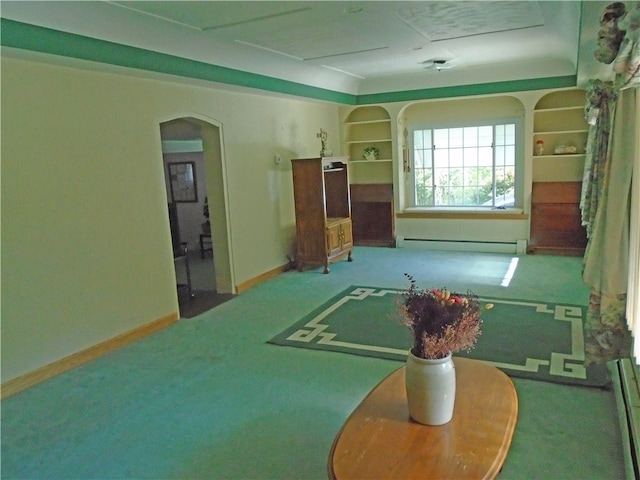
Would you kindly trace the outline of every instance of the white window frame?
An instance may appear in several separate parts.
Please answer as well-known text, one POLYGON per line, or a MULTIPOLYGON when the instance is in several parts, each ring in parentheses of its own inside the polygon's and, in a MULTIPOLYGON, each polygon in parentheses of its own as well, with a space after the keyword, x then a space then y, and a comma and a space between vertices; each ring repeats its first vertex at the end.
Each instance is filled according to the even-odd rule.
POLYGON ((495 207, 479 205, 461 206, 416 205, 414 146, 414 132, 418 131, 427 130, 490 126, 509 124, 515 124, 515 161, 514 206, 506 209, 522 209, 521 193, 523 184, 524 170, 524 152, 523 117, 503 117, 501 118, 488 118, 470 119, 462 121, 442 123, 419 124, 411 126, 408 131, 410 171, 408 176, 406 205, 408 209, 417 209, 431 211, 444 210, 476 210, 483 213, 489 210, 495 210, 495 207))

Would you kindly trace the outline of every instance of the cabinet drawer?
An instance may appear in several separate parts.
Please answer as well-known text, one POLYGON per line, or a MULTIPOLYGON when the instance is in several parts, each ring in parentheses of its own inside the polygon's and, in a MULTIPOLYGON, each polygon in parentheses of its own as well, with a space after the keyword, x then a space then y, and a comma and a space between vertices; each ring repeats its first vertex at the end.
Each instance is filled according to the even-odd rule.
POLYGON ((534 182, 532 186, 532 204, 553 203, 558 204, 575 203, 579 204, 580 201, 582 182, 534 182))
POLYGON ((532 205, 531 226, 531 245, 564 248, 584 248, 587 242, 585 229, 581 224, 581 218, 579 205, 575 204, 540 204, 536 205, 532 205))

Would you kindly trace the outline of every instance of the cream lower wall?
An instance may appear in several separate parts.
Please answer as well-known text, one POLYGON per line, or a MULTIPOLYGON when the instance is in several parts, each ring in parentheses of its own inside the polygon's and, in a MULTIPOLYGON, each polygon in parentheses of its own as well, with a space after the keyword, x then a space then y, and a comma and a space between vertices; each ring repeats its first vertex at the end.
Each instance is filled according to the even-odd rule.
POLYGON ((159 122, 190 115, 221 125, 223 133, 224 171, 227 176, 230 251, 236 285, 284 264, 294 245, 295 222, 289 157, 316 156, 320 146, 315 134, 323 127, 329 134, 329 147, 337 151, 338 114, 334 105, 230 92, 180 84, 77 69, 2 57, 2 383, 178 310, 166 202, 159 122), (281 154, 283 162, 276 166, 273 155, 281 154))
MULTIPOLYGON (((442 219, 432 218, 416 219, 398 218, 395 223, 398 239, 414 239, 447 242, 475 242, 479 244, 486 243, 512 243, 514 249, 517 242, 527 241, 529 219, 518 220, 460 219, 442 219)), ((463 250, 465 245, 461 244, 458 249, 463 250)), ((400 246, 406 246, 403 241, 400 246)), ((479 249, 478 245, 474 249, 479 249)))

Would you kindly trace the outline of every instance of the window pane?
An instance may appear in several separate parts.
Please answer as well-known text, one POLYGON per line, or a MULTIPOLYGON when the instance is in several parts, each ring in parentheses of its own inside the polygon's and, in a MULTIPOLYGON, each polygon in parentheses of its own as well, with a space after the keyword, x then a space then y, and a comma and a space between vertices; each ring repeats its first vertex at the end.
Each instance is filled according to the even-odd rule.
POLYGON ((508 145, 515 145, 515 124, 507 124, 509 125, 505 125, 505 144, 508 145))
POLYGON ((448 129, 437 129, 433 131, 434 133, 434 147, 437 149, 445 149, 449 148, 448 129))
POLYGON ((417 151, 414 151, 414 169, 431 168, 432 166, 431 155, 431 150, 421 150, 417 151))
POLYGON ((420 130, 414 131, 414 146, 413 157, 414 199, 416 205, 424 205, 461 206, 465 205, 508 206, 514 204, 515 166, 515 124, 470 126, 454 128, 444 128, 420 130))
POLYGON ((416 204, 421 205, 429 205, 428 200, 430 193, 432 189, 432 171, 429 169, 420 169, 415 171, 416 187, 416 204))
POLYGON ((504 145, 505 143, 505 126, 503 125, 496 125, 495 128, 495 144, 498 145, 504 145))
POLYGON ((464 147, 474 147, 478 145, 478 127, 464 127, 464 147))
POLYGON ((449 192, 447 205, 452 206, 459 205, 463 205, 463 187, 452 187, 449 192))
POLYGON ((489 166, 489 167, 493 165, 493 153, 491 147, 484 147, 478 149, 479 161, 479 166, 489 166))
POLYGON ((464 150, 464 163, 465 167, 476 167, 478 164, 478 150, 475 148, 469 148, 464 150))
POLYGON ((452 167, 462 167, 463 165, 463 149, 461 148, 456 148, 454 149, 450 149, 449 152, 450 152, 449 157, 449 165, 452 167))
POLYGON ((490 147, 493 143, 493 126, 484 126, 478 128, 479 132, 478 136, 479 140, 478 145, 481 146, 485 146, 490 147))
POLYGON ((417 190, 416 205, 421 206, 433 206, 433 192, 431 187, 426 187, 422 184, 417 190))
POLYGON ((453 168, 450 170, 449 177, 449 182, 450 186, 462 187, 464 183, 463 182, 463 169, 461 168, 453 168))
POLYGON ((465 188, 464 191, 463 201, 463 205, 477 205, 478 203, 478 193, 476 188, 465 188))
POLYGON ((511 145, 505 147, 505 165, 515 166, 515 146, 511 145))
POLYGON ((436 150, 434 153, 434 168, 448 168, 449 164, 449 150, 443 149, 445 150, 436 150))
POLYGON ((464 171, 464 185, 467 186, 474 186, 474 187, 478 185, 478 168, 465 168, 464 171))
POLYGON ((449 148, 459 147, 463 147, 463 128, 453 128, 449 130, 449 148))
POLYGON ((505 154, 504 147, 502 146, 496 146, 495 149, 495 164, 498 165, 504 165, 504 158, 505 154))
POLYGON ((435 168, 434 171, 435 187, 449 187, 449 168, 435 168))
POLYGON ((478 169, 478 185, 489 185, 492 189, 493 181, 493 171, 492 167, 484 167, 478 169))

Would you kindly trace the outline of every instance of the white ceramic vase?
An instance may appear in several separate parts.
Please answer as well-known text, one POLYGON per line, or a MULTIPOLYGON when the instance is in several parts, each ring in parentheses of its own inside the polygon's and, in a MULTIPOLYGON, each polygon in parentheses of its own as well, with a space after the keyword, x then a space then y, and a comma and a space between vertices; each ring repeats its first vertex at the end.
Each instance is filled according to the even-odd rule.
POLYGON ((455 367, 450 354, 446 357, 439 359, 423 359, 415 356, 409 351, 406 368, 406 392, 410 416, 414 421, 427 425, 442 425, 448 423, 452 418, 454 408, 456 385, 455 367))

